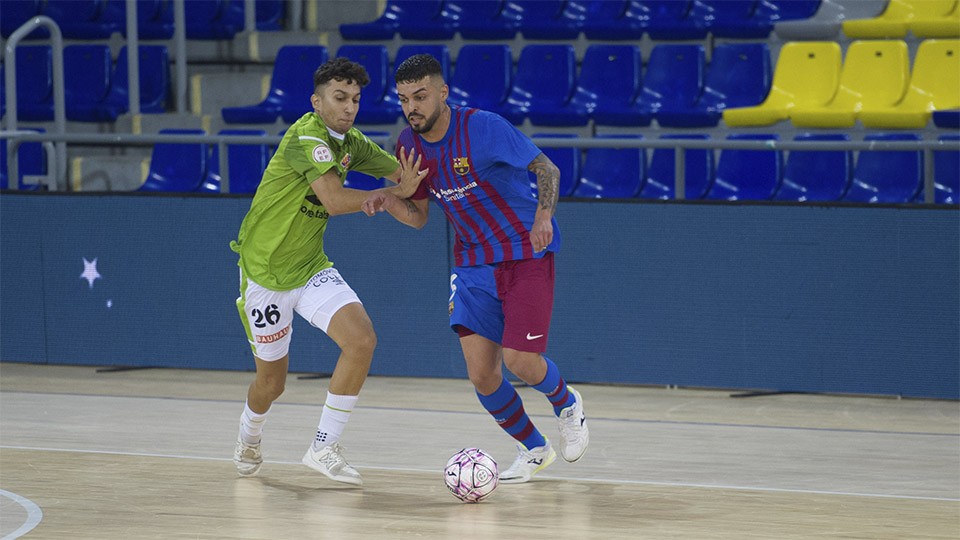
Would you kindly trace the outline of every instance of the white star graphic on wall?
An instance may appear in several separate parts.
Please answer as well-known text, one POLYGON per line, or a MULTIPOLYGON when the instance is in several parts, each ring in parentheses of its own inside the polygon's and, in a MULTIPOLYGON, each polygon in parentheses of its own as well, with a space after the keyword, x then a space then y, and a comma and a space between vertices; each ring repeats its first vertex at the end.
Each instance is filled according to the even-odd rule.
POLYGON ((90 288, 92 289, 94 281, 102 278, 101 274, 97 271, 97 258, 94 258, 92 262, 83 258, 84 270, 80 277, 87 280, 90 288))

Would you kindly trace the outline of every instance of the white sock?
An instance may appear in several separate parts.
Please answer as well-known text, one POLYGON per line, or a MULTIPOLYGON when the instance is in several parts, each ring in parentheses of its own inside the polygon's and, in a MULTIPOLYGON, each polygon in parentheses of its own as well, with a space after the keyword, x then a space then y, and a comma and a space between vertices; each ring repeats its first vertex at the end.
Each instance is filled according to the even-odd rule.
POLYGON ((265 413, 261 414, 256 413, 250 409, 248 404, 245 404, 244 410, 241 416, 240 425, 240 436, 243 442, 247 444, 259 444, 261 437, 262 431, 269 409, 265 413))
POLYGON ((328 393, 318 426, 317 433, 313 446, 317 449, 333 444, 339 440, 359 396, 337 395, 328 393))

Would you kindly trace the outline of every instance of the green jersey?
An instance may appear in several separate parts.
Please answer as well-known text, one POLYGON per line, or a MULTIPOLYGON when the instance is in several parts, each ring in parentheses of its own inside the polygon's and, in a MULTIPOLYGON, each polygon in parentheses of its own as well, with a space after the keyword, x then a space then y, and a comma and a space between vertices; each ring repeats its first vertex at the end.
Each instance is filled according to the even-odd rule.
POLYGON ((238 239, 230 244, 232 250, 240 254, 239 264, 245 275, 260 285, 272 290, 288 290, 303 286, 316 273, 333 265, 323 250, 323 239, 329 215, 309 184, 325 173, 333 169, 343 182, 348 169, 362 172, 378 178, 386 176, 397 170, 399 162, 355 128, 351 128, 342 139, 331 134, 317 113, 311 112, 304 115, 289 128, 268 165, 239 231, 238 239))

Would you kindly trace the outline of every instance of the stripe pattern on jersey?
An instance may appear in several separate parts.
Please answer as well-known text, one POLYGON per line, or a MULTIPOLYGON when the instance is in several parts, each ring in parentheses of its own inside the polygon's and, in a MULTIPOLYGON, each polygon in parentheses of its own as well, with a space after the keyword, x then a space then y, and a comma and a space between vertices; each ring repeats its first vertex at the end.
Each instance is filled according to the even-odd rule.
MULTIPOLYGON (((456 266, 467 266, 533 258, 534 254, 528 230, 516 212, 492 183, 479 176, 473 154, 473 144, 469 132, 471 118, 478 109, 451 107, 451 122, 454 126, 452 139, 448 143, 434 147, 425 147, 421 138, 408 130, 416 150, 420 155, 434 155, 436 161, 425 166, 433 165, 435 173, 431 175, 430 186, 438 203, 454 229, 456 236, 454 250, 456 266), (454 171, 453 158, 465 158, 472 165, 466 174, 460 174, 454 171), (464 197, 445 200, 443 195, 468 194, 464 197), (463 202, 470 196, 470 203, 463 202)), ((535 212, 536 201, 531 194, 529 202, 531 209, 535 212)), ((522 176, 526 180, 526 169, 522 176)))

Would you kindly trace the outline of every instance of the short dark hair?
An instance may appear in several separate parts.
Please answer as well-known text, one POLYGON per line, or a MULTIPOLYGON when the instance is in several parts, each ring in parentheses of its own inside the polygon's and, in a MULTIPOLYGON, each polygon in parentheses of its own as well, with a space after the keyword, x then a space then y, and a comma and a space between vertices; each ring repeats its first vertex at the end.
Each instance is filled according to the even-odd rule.
POLYGON ((403 61, 397 68, 395 76, 396 83, 418 81, 429 75, 434 76, 442 80, 442 70, 441 65, 438 60, 429 54, 416 54, 403 61))
POLYGON ((368 73, 363 66, 344 57, 338 57, 324 63, 318 67, 313 76, 314 84, 314 89, 320 86, 328 83, 332 80, 345 81, 349 83, 355 82, 362 88, 369 84, 370 80, 368 73))

